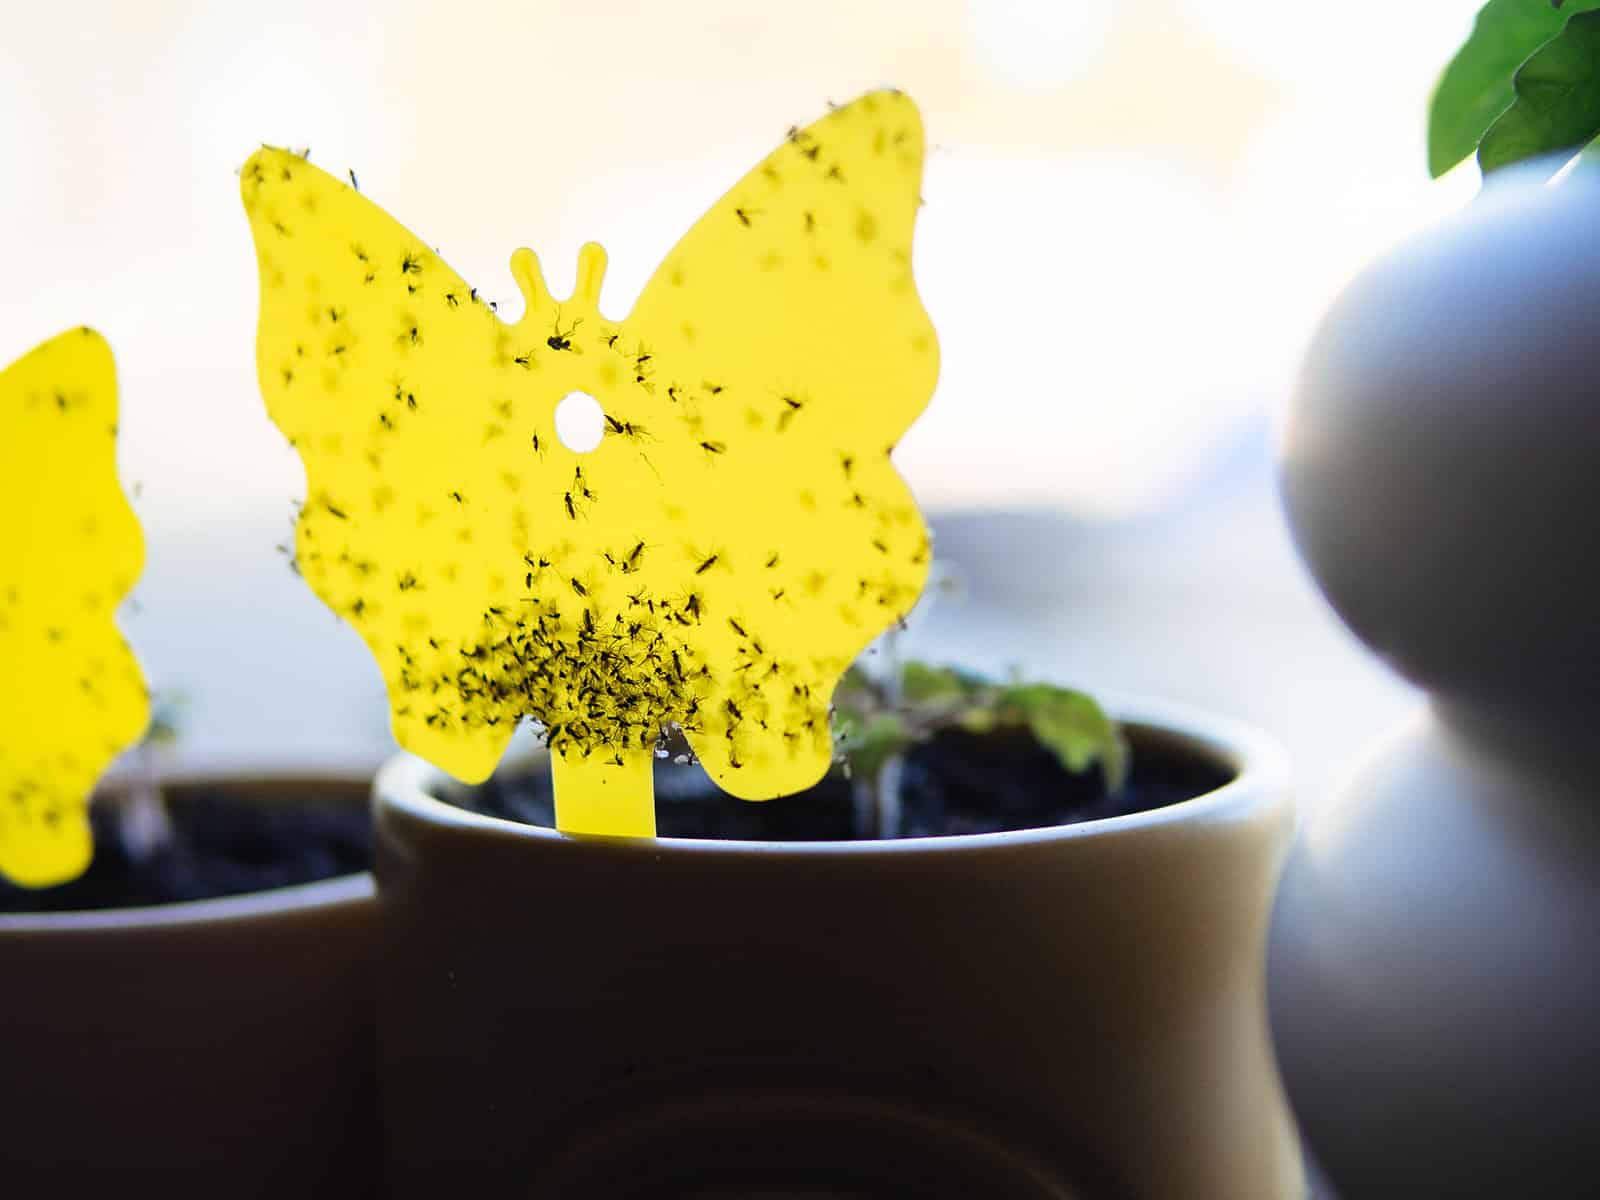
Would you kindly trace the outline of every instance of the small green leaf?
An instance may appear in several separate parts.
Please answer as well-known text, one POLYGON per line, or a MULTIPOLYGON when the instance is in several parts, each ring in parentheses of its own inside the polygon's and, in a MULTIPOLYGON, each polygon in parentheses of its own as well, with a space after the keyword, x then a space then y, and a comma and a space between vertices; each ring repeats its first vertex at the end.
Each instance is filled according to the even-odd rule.
POLYGON ((956 725, 965 732, 977 735, 988 734, 1001 725, 1001 716, 995 708, 989 705, 978 704, 962 709, 955 718, 956 725))
POLYGON ((846 669, 836 689, 837 693, 850 693, 855 694, 876 692, 876 688, 871 677, 859 663, 854 663, 846 669))
POLYGON ((849 745, 858 737, 871 715, 867 711, 839 702, 836 692, 836 702, 831 715, 831 730, 836 749, 839 754, 845 753, 849 745))
POLYGON ((863 720, 870 714, 883 708, 888 700, 880 683, 858 664, 854 664, 845 672, 835 690, 833 698, 836 726, 840 718, 863 720))
POLYGON ((1478 161, 1485 174, 1531 157, 1560 150, 1576 151, 1600 134, 1600 11, 1580 11, 1573 14, 1563 30, 1538 50, 1516 72, 1513 82, 1516 99, 1489 128, 1478 147, 1478 161))
POLYGON ((901 680, 903 698, 908 703, 917 704, 943 700, 957 700, 970 694, 973 689, 973 680, 952 668, 934 666, 914 660, 905 663, 901 680))
POLYGON ((844 745, 844 753, 853 775, 872 779, 888 759, 910 747, 916 740, 902 719, 895 713, 879 713, 855 727, 844 745))
POLYGON ((1017 712, 1038 741, 1053 751, 1065 769, 1078 774, 1096 763, 1100 766, 1108 790, 1114 791, 1125 782, 1127 766, 1126 748, 1114 723, 1093 698, 1083 693, 1044 684, 1031 684, 1005 688, 1002 703, 1017 712))
POLYGON ((1443 71, 1430 103, 1428 126, 1429 172, 1435 179, 1472 153, 1491 126, 1516 100, 1512 78, 1518 67, 1561 31, 1568 14, 1600 8, 1600 0, 1570 0, 1564 12, 1547 0, 1489 0, 1478 13, 1472 33, 1443 71))

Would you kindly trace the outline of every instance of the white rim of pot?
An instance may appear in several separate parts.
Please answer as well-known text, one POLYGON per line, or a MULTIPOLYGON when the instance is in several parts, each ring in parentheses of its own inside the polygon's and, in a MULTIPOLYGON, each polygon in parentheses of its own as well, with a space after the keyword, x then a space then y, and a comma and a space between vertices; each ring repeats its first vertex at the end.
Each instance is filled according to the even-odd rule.
MULTIPOLYGON (((178 926, 253 921, 304 910, 372 900, 376 894, 372 876, 369 870, 314 881, 219 897, 144 906, 31 913, 0 913, 0 936, 12 933, 33 934, 167 929, 178 926)), ((235 764, 213 770, 194 764, 161 777, 161 784, 179 787, 325 782, 347 786, 367 784, 373 772, 351 767, 273 765, 259 768, 235 764)), ((113 787, 120 777, 112 776, 105 781, 113 787)))
MULTIPOLYGON (((1218 815, 1240 818, 1289 802, 1290 767, 1286 752, 1266 735, 1243 723, 1163 702, 1120 696, 1101 697, 1108 711, 1118 722, 1183 742, 1234 771, 1234 777, 1221 786, 1190 799, 1139 812, 1064 825, 1000 832, 879 839, 786 841, 666 837, 640 838, 566 834, 549 828, 476 813, 439 798, 440 793, 467 788, 430 762, 403 751, 380 767, 373 784, 374 803, 380 811, 386 805, 433 824, 538 840, 637 844, 642 849, 679 854, 747 854, 755 850, 775 855, 828 856, 955 852, 1075 839, 1126 836, 1142 830, 1218 815)), ((546 753, 540 749, 500 765, 534 762, 546 753)))

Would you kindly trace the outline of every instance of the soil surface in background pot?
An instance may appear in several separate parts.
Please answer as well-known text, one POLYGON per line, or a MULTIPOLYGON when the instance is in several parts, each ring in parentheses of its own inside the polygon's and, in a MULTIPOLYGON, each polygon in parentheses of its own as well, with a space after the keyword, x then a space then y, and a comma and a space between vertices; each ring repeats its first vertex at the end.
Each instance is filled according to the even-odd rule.
POLYGON ((277 798, 267 784, 252 785, 248 800, 225 787, 200 784, 165 789, 173 837, 143 859, 132 855, 120 832, 117 805, 97 798, 90 812, 95 849, 89 870, 74 882, 43 889, 21 889, 0 878, 0 912, 58 912, 135 907, 208 899, 312 882, 366 870, 370 867, 371 818, 367 804, 354 801, 364 787, 342 798, 335 787, 324 800, 309 785, 277 798))
MULTIPOLYGON (((1064 770, 1053 753, 1025 734, 980 736, 952 730, 908 751, 901 777, 901 822, 896 837, 941 836, 1009 831, 1071 824, 1160 808, 1199 796, 1228 782, 1230 775, 1204 759, 1146 748, 1134 754, 1129 778, 1120 790, 1106 794, 1098 767, 1077 775, 1064 770)), ((658 834, 663 837, 782 841, 853 840, 858 837, 852 784, 835 771, 807 792, 762 802, 743 801, 719 791, 698 766, 660 761, 655 770, 658 834)), ((449 792, 447 799, 463 808, 501 818, 547 827, 554 825, 553 798, 548 771, 496 777, 477 787, 449 792)))

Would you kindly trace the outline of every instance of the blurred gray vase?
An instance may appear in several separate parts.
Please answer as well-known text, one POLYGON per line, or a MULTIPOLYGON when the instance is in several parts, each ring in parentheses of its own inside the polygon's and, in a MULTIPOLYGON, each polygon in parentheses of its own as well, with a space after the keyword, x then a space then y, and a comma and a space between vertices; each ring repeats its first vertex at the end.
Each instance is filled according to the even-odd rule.
POLYGON ((1283 433, 1282 491, 1297 544, 1332 607, 1395 670, 1430 691, 1429 709, 1371 753, 1338 795, 1312 805, 1280 895, 1269 974, 1273 1026, 1287 1085, 1309 1143, 1346 1196, 1580 1196, 1600 1185, 1600 1006, 1600 557, 1600 186, 1581 172, 1552 188, 1547 163, 1491 186, 1470 208, 1386 256, 1343 293, 1315 336, 1283 433))

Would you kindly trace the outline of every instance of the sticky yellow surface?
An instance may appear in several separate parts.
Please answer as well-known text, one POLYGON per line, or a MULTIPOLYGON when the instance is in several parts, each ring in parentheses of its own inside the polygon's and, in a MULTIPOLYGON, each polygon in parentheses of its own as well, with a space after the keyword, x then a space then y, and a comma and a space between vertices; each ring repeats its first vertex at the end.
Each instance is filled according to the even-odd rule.
POLYGON ((36 887, 64 882, 82 874, 92 855, 86 803, 94 785, 111 760, 140 736, 149 718, 147 689, 137 663, 114 623, 114 611, 143 568, 141 529, 118 483, 115 457, 117 414, 115 371, 109 348, 99 335, 84 327, 55 337, 0 373, 0 702, 0 872, 20 885, 36 887))
POLYGON ((511 257, 527 310, 509 325, 434 252, 351 186, 284 150, 261 149, 241 172, 262 277, 257 371, 270 414, 304 459, 309 483, 296 537, 298 567, 319 596, 359 630, 383 670, 398 742, 467 782, 489 775, 520 717, 542 722, 553 752, 559 827, 571 831, 650 835, 654 828, 649 766, 663 723, 677 722, 717 784, 751 800, 791 793, 817 782, 833 758, 826 712, 835 683, 855 655, 913 605, 929 570, 928 532, 888 453, 930 398, 937 372, 937 340, 912 282, 911 245, 924 155, 920 117, 903 94, 871 93, 787 138, 699 220, 660 265, 627 318, 610 320, 597 307, 607 257, 597 244, 583 247, 572 297, 549 296, 531 250, 511 257), (606 414, 606 435, 591 453, 573 453, 556 437, 555 406, 574 390, 595 396, 606 414))

